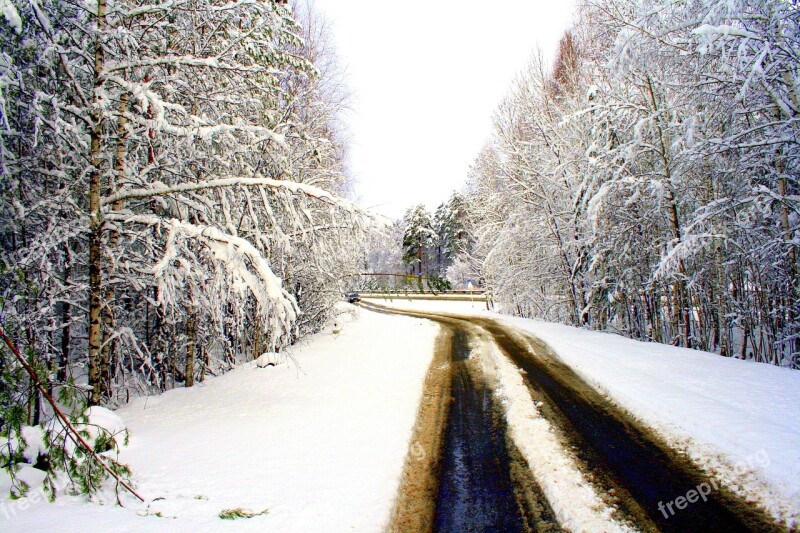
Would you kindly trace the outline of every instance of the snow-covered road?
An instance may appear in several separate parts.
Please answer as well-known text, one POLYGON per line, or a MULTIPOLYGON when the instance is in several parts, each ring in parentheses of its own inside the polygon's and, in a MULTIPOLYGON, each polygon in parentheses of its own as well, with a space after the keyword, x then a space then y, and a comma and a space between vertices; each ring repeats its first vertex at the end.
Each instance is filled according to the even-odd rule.
MULTIPOLYGON (((532 320, 516 319, 486 311, 484 305, 465 302, 410 301, 405 299, 371 301, 399 309, 452 314, 464 317, 488 317, 543 340, 554 350, 553 357, 567 365, 602 398, 606 398, 649 428, 672 448, 686 454, 704 471, 707 481, 725 485, 742 499, 756 502, 786 524, 796 524, 800 513, 800 476, 797 469, 800 456, 800 422, 795 414, 800 398, 800 373, 767 365, 741 361, 696 351, 634 341, 617 336, 532 320)), ((505 373, 504 385, 512 411, 518 411, 518 422, 531 425, 528 419, 541 417, 530 403, 530 393, 522 384, 519 365, 502 356, 498 361, 498 369, 505 373)), ((661 494, 665 505, 686 494, 661 494)), ((538 437, 528 436, 530 449, 542 448, 538 437)))
MULTIPOLYGON (((451 315, 397 310, 393 312, 430 317, 455 330, 454 338, 472 336, 469 359, 489 358, 496 366, 474 372, 466 381, 473 395, 479 395, 486 377, 505 406, 507 420, 495 430, 504 432, 508 421, 511 438, 520 449, 560 523, 573 531, 623 531, 630 528, 643 531, 738 530, 770 531, 773 522, 765 514, 726 491, 711 487, 706 474, 653 436, 649 430, 617 408, 585 383, 534 337, 527 338, 517 330, 485 317, 456 318, 451 315), (706 485, 702 501, 674 512, 672 499, 706 485), (513 378, 519 378, 519 369, 506 376, 498 367, 509 363, 520 369, 524 385, 519 392, 508 394, 505 389, 513 378), (557 438, 549 447, 544 444, 552 437, 527 421, 538 418, 557 438), (597 497, 580 496, 589 485, 597 497), (514 403, 523 403, 522 413, 514 410, 514 403)), ((456 516, 446 523, 459 525, 440 529, 446 531, 472 530, 475 524, 482 524, 477 530, 523 531, 521 527, 508 529, 513 512, 501 517, 481 511, 486 487, 474 486, 477 479, 496 487, 497 472, 487 467, 507 454, 487 453, 481 448, 460 442, 450 445, 451 428, 464 427, 465 443, 480 442, 481 426, 488 422, 468 409, 458 409, 470 395, 461 390, 465 388, 463 356, 453 341, 453 407, 449 417, 442 460, 443 464, 441 487, 436 506, 436 523, 440 525, 441 508, 450 516, 456 508, 456 516), (469 475, 456 474, 456 488, 449 491, 448 463, 469 465, 469 475), (458 493, 458 498, 447 497, 450 492, 458 493)), ((373 303, 364 303, 371 308, 381 309, 373 303)), ((518 502, 524 507, 524 497, 518 502)))

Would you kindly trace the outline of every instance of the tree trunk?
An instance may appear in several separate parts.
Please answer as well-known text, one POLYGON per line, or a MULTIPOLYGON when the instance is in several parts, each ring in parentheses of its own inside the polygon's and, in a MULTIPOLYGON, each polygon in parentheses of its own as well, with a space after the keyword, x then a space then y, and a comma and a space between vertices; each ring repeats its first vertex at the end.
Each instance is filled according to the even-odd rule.
POLYGON ((732 348, 729 337, 729 329, 727 324, 726 311, 726 292, 725 273, 723 264, 724 260, 721 244, 717 242, 715 252, 715 259, 717 274, 717 302, 715 311, 718 321, 717 328, 719 331, 719 346, 720 354, 724 356, 728 356, 732 355, 732 348))
POLYGON ((261 331, 260 322, 258 314, 258 308, 257 304, 254 308, 253 316, 254 338, 253 354, 253 358, 256 359, 261 355, 261 331))
MULTIPOLYGON (((786 304, 786 317, 788 329, 787 333, 792 334, 800 334, 796 329, 797 318, 794 307, 797 300, 797 279, 798 275, 797 268, 797 258, 795 245, 792 241, 792 235, 789 217, 789 207, 786 200, 787 192, 787 181, 783 173, 783 162, 779 157, 778 169, 779 173, 778 186, 778 193, 783 199, 781 210, 781 227, 783 231, 783 237, 784 241, 788 247, 787 253, 788 273, 788 282, 786 304)), ((789 346, 790 353, 794 354, 800 351, 800 339, 795 338, 790 341, 789 346)))
MULTIPOLYGON (((686 270, 682 259, 678 259, 678 279, 676 280, 675 301, 675 309, 677 321, 676 325, 680 335, 684 336, 684 346, 691 347, 690 301, 689 301, 686 280, 686 270), (683 331, 680 332, 682 326, 683 331)), ((670 172, 667 168, 666 177, 668 185, 666 197, 668 204, 668 218, 673 237, 677 245, 683 241, 682 240, 679 218, 676 201, 670 182, 671 180, 670 172)))
MULTIPOLYGON (((35 381, 31 380, 30 386, 28 412, 28 424, 32 426, 38 426, 41 420, 41 406, 40 391, 35 381)), ((35 348, 36 344, 36 336, 32 329, 28 328, 26 332, 27 343, 30 348, 28 364, 35 369, 36 366, 35 348)))
MULTIPOLYGON (((70 349, 71 339, 70 327, 71 319, 71 305, 65 300, 61 305, 62 317, 62 328, 60 359, 57 374, 57 380, 62 383, 66 382, 69 376, 70 349)), ((64 246, 64 287, 68 286, 70 282, 72 266, 71 268, 72 257, 68 239, 64 246)))
MULTIPOLYGON (((660 148, 660 154, 664 168, 664 176, 669 224, 675 244, 679 245, 682 241, 681 228, 676 197, 672 180, 671 164, 669 154, 670 140, 664 137, 669 133, 658 123, 658 129, 660 148)), ((677 318, 676 329, 678 336, 678 341, 683 336, 686 347, 691 347, 691 330, 690 313, 691 307, 688 295, 686 280, 686 272, 683 261, 679 259, 678 264, 678 277, 674 296, 675 300, 675 317, 677 318)), ((657 112, 661 111, 650 76, 647 75, 647 84, 653 110, 657 112)))
MULTIPOLYGON (((128 136, 127 125, 128 93, 123 93, 120 97, 118 127, 118 138, 115 155, 114 168, 114 174, 115 178, 109 189, 109 194, 116 192, 118 185, 124 181, 126 152, 128 136)), ((112 362, 116 355, 119 343, 114 339, 104 343, 101 358, 101 377, 104 397, 110 398, 112 393, 112 378, 111 374, 112 362)), ((116 296, 114 284, 110 280, 105 292, 105 304, 103 308, 103 322, 105 334, 113 334, 116 327, 115 319, 116 303, 116 296)), ((113 255, 119 245, 120 235, 118 230, 114 229, 110 232, 108 247, 113 255)), ((122 201, 117 201, 112 204, 112 211, 117 212, 122 208, 122 201)))
POLYGON ((208 350, 201 345, 199 349, 200 353, 201 367, 200 371, 199 380, 201 382, 205 381, 204 380, 207 367, 208 369, 209 361, 208 350))
POLYGON ((101 403, 103 394, 101 345, 102 341, 101 314, 103 300, 102 287, 102 240, 103 224, 101 208, 102 179, 101 172, 101 133, 102 112, 99 100, 99 90, 102 83, 100 77, 104 67, 104 49, 101 41, 106 24, 106 0, 98 0, 96 26, 97 32, 94 59, 94 85, 92 119, 92 129, 90 133, 90 143, 91 149, 89 161, 91 165, 89 198, 90 220, 89 275, 89 370, 88 383, 91 388, 89 395, 89 405, 97 405, 101 403))
POLYGON ((155 364, 157 376, 157 386, 161 392, 166 391, 168 368, 167 345, 165 326, 165 316, 162 306, 159 304, 160 292, 158 287, 153 287, 153 300, 156 304, 155 313, 155 324, 153 330, 155 337, 153 340, 155 346, 150 350, 154 350, 155 356, 155 364))
POLYGON ((187 332, 187 349, 186 356, 185 379, 185 387, 192 387, 194 384, 195 362, 196 356, 196 343, 197 339, 196 330, 196 311, 193 304, 193 299, 190 288, 190 306, 186 324, 187 332))

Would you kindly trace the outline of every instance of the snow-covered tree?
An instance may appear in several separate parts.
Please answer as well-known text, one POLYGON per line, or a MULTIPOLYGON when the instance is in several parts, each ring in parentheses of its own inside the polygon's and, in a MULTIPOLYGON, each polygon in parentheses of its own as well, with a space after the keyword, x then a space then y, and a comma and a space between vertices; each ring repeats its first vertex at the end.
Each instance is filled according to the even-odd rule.
POLYGON ((402 244, 403 248, 403 261, 411 266, 412 272, 416 266, 417 272, 420 276, 428 263, 427 256, 437 240, 437 236, 432 218, 423 204, 407 209, 403 221, 404 231, 402 244))
POLYGON ((373 273, 400 274, 405 271, 405 265, 403 261, 403 241, 404 229, 402 221, 396 221, 387 227, 370 233, 366 251, 366 271, 373 273))
POLYGON ((447 201, 439 205, 434 215, 434 225, 437 235, 437 275, 443 277, 459 253, 466 253, 469 246, 469 236, 467 228, 468 220, 468 215, 464 198, 457 192, 453 192, 447 201))
POLYGON ((552 68, 539 57, 522 73, 497 111, 492 145, 479 156, 470 174, 467 201, 476 224, 475 259, 498 300, 511 312, 622 332, 635 337, 710 350, 772 363, 798 367, 798 224, 797 68, 799 48, 797 6, 780 0, 666 3, 648 0, 594 0, 581 5, 575 26, 563 38, 552 68))
MULTIPOLYGON (((73 378, 88 385, 88 402, 118 404, 133 395, 186 385, 263 351, 281 349, 302 334, 321 326, 349 276, 359 268, 361 232, 366 216, 345 198, 350 183, 345 173, 346 141, 337 118, 345 103, 328 38, 309 10, 300 13, 307 26, 299 25, 288 8, 275 2, 228 2, 201 0, 144 4, 130 1, 89 3, 7 0, 0 23, 0 169, 4 186, 0 198, 2 327, 30 358, 51 389, 71 390, 73 378)), ((15 423, 39 424, 41 412, 38 390, 22 380, 3 401, 1 420, 14 409, 32 413, 15 423)), ((3 351, 2 368, 15 368, 3 351)))

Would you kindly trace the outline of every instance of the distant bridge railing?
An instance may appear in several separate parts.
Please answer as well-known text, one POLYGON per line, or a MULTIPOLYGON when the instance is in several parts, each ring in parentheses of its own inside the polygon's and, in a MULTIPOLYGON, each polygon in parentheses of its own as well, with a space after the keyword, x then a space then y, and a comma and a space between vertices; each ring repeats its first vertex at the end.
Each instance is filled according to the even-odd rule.
POLYGON ((360 292, 382 294, 448 294, 471 295, 480 295, 485 292, 481 287, 468 290, 453 290, 447 280, 435 276, 425 275, 395 274, 385 273, 362 273, 351 283, 360 292))

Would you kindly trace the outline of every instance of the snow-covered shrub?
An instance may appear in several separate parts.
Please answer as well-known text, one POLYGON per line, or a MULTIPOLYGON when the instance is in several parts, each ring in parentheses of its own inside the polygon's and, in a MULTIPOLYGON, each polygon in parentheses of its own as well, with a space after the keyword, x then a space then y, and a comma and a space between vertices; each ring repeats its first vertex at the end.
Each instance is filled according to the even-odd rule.
POLYGON ((78 428, 96 452, 103 453, 112 450, 119 451, 123 446, 127 446, 129 437, 129 433, 122 419, 114 412, 102 406, 92 406, 86 410, 84 415, 87 420, 85 424, 81 424, 78 428))

